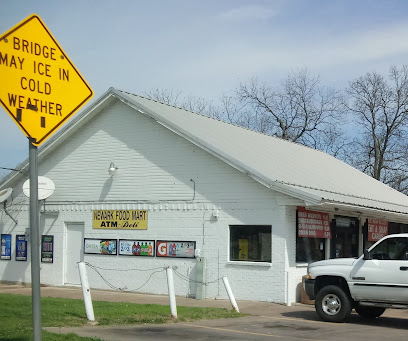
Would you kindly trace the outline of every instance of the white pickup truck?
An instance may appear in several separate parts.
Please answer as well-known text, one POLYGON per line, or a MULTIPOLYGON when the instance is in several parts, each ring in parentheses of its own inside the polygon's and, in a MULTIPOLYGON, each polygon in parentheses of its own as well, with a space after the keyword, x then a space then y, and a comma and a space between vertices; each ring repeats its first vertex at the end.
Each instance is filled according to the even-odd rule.
POLYGON ((387 235, 374 244, 358 258, 341 258, 319 261, 309 264, 307 277, 304 283, 304 289, 309 298, 315 301, 315 308, 317 313, 322 320, 332 322, 343 322, 349 317, 353 308, 361 316, 367 318, 376 318, 382 315, 386 308, 393 308, 408 309, 408 233, 387 235))

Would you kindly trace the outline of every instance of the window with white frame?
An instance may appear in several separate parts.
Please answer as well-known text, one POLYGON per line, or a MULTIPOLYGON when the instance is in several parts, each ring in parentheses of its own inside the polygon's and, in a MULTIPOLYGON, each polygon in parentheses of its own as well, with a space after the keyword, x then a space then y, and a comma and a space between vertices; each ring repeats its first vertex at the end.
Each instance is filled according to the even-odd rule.
POLYGON ((230 225, 230 261, 260 262, 271 262, 271 226, 265 225, 230 225))

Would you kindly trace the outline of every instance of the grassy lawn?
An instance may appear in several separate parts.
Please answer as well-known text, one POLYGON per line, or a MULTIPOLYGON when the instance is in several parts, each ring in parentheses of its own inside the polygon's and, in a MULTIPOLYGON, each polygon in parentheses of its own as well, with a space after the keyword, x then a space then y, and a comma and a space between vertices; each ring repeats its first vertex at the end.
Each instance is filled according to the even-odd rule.
MULTIPOLYGON (((170 317, 170 306, 134 304, 130 303, 93 301, 93 306, 96 320, 99 325, 119 325, 148 323, 152 324, 173 321, 170 317)), ((0 341, 28 341, 33 339, 32 330, 32 309, 30 296, 0 294, 0 341)), ((82 300, 42 297, 41 301, 42 319, 42 327, 75 326, 87 325, 87 321, 84 304, 82 300)), ((216 308, 205 308, 185 307, 177 306, 178 321, 191 321, 195 320, 239 317, 243 315, 231 310, 216 308)), ((42 331, 42 341, 88 341, 97 339, 79 337, 74 334, 62 335, 42 331)))

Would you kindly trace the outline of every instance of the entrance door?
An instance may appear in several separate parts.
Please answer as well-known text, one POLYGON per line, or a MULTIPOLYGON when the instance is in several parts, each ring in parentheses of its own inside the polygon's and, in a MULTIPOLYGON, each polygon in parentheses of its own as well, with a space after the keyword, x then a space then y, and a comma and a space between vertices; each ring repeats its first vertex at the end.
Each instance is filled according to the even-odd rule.
POLYGON ((332 228, 331 258, 350 258, 359 256, 358 252, 359 238, 359 223, 358 219, 351 217, 346 217, 336 216, 333 221, 332 228))
POLYGON ((84 223, 67 223, 67 241, 66 245, 65 266, 66 271, 65 274, 65 285, 80 285, 80 279, 78 266, 78 262, 82 262, 84 259, 83 247, 84 241, 84 223))

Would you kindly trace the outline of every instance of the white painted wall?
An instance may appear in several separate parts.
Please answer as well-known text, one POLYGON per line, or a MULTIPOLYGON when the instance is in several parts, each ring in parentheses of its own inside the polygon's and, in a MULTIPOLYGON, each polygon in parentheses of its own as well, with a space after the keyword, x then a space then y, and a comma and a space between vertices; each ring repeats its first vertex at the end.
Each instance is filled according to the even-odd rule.
MULTIPOLYGON (((284 303, 295 300, 298 283, 304 269, 296 268, 295 259, 295 215, 296 205, 302 204, 290 197, 268 189, 138 112, 117 101, 77 132, 57 150, 40 159, 39 174, 49 177, 55 182, 56 191, 46 202, 47 213, 41 213, 40 234, 52 234, 55 239, 54 264, 41 263, 41 283, 51 285, 64 285, 64 260, 66 233, 65 224, 72 222, 83 222, 85 227, 84 236, 88 238, 194 240, 207 261, 207 281, 214 281, 206 287, 206 297, 228 297, 221 281, 215 281, 226 274, 237 300, 257 300, 284 303), (228 262, 229 252, 229 226, 238 224, 272 225, 272 264, 240 264, 228 262), (148 227, 147 231, 135 230, 92 230, 92 212, 96 209, 148 209, 148 227), (108 175, 108 168, 111 161, 120 168, 114 178, 108 175), (219 220, 211 219, 212 213, 220 207, 219 220), (290 292, 286 292, 289 271, 290 292)), ((99 268, 104 277, 116 287, 132 290, 140 287, 151 277, 147 284, 137 291, 159 294, 167 294, 165 273, 162 269, 166 266, 177 266, 179 274, 195 280, 196 263, 195 259, 179 259, 115 256, 85 255, 84 260, 99 268)), ((13 261, 0 261, 0 281, 30 282, 30 262, 18 262, 14 261, 15 237, 28 227, 28 201, 20 191, 24 178, 14 186, 14 200, 9 209, 19 221, 17 226, 0 210, 0 232, 13 234, 13 261)), ((176 295, 195 296, 196 283, 186 281, 175 275, 176 295)), ((89 283, 92 288, 109 289, 108 285, 95 272, 88 268, 89 283)))

